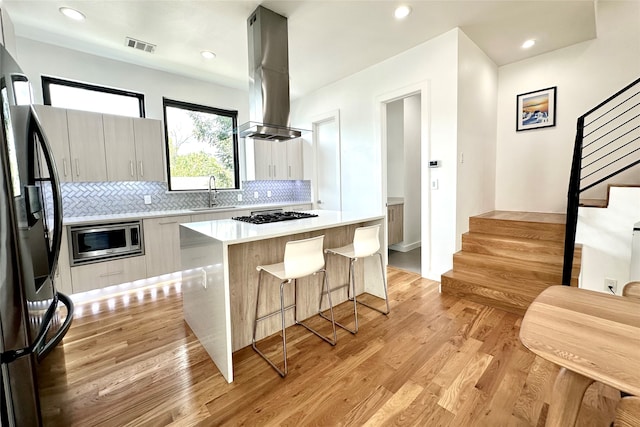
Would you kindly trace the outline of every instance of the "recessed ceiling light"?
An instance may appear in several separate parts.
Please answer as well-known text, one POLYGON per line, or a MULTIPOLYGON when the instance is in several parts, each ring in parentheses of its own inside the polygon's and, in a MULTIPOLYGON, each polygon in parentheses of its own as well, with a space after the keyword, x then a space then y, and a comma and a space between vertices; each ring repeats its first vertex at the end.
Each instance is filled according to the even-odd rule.
POLYGON ((202 57, 209 60, 212 59, 214 59, 216 56, 216 54, 210 51, 209 51, 206 50, 201 52, 202 57))
POLYGON ((524 49, 526 49, 530 48, 534 46, 536 42, 534 39, 529 39, 524 42, 521 47, 524 49))
POLYGON ((86 16, 82 13, 74 9, 66 7, 62 7, 58 9, 61 13, 71 19, 78 21, 84 21, 86 16))
POLYGON ((402 19, 408 16, 411 12, 411 7, 406 5, 401 5, 396 8, 394 12, 394 15, 396 19, 402 19))

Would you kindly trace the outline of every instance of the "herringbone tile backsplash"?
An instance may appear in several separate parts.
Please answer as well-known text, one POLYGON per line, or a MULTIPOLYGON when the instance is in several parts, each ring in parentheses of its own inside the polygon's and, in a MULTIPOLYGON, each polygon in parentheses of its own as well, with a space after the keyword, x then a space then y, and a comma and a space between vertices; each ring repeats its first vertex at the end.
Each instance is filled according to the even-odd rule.
MULTIPOLYGON (((89 182, 85 183, 61 183, 61 189, 63 201, 63 217, 72 217, 140 212, 190 209, 207 206, 208 200, 208 192, 176 192, 168 193, 166 183, 162 182, 89 182), (147 195, 151 197, 151 204, 146 205, 143 198, 147 195)), ((311 203, 311 190, 310 181, 246 181, 242 183, 242 190, 224 190, 217 193, 218 206, 239 206, 272 203, 307 202, 311 203), (242 202, 237 199, 238 193, 242 195, 242 202), (272 197, 267 196, 269 190, 272 197)))

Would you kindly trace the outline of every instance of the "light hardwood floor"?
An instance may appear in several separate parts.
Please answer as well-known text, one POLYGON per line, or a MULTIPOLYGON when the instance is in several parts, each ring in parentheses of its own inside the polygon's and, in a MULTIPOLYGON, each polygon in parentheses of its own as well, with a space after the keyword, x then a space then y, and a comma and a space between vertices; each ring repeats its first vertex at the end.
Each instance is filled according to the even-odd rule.
MULTIPOLYGON (((179 286, 171 284, 156 286, 111 299, 78 304, 79 312, 65 340, 40 366, 41 400, 46 426, 180 426, 251 425, 327 426, 342 425, 474 426, 544 426, 551 388, 557 369, 524 348, 518 338, 521 316, 439 293, 438 283, 419 278, 417 274, 389 268, 389 283, 392 313, 387 317, 362 307, 360 332, 355 336, 339 329, 338 344, 333 348, 299 326, 288 328, 289 374, 284 380, 249 347, 234 353, 235 383, 227 384, 183 320, 179 286)), ((579 426, 609 426, 619 396, 616 391, 595 383, 586 393, 579 419, 579 426)), ((264 346, 281 344, 277 335, 260 342, 264 346)), ((342 319, 350 306, 343 303, 337 310, 342 319)))

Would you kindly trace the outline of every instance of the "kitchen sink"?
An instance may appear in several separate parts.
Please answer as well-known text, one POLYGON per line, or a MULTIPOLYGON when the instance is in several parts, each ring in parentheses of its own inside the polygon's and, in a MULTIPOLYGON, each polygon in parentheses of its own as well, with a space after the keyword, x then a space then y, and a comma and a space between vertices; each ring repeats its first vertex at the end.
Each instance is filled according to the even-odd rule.
POLYGON ((191 211, 212 211, 226 209, 232 209, 236 207, 234 206, 215 206, 211 207, 201 207, 188 209, 191 211))

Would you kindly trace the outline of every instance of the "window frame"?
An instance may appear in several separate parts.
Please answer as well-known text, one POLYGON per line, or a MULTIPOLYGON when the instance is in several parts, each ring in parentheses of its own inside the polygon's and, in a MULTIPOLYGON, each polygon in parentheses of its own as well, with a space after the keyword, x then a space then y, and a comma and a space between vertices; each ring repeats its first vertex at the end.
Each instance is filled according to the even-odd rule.
POLYGON ((146 118, 144 94, 127 90, 114 88, 70 80, 63 79, 55 77, 43 75, 41 76, 41 80, 43 95, 43 104, 51 106, 51 101, 50 86, 51 84, 93 91, 123 96, 137 99, 139 107, 139 118, 146 118))
MULTIPOLYGON (((193 111, 214 114, 232 118, 232 129, 235 130, 238 126, 238 110, 229 110, 176 100, 163 97, 163 115, 165 143, 165 158, 167 182, 167 190, 171 192, 197 192, 208 191, 205 189, 171 189, 171 182, 169 140, 169 135, 167 123, 167 116, 166 107, 173 107, 193 111)), ((232 131, 234 158, 234 177, 235 187, 217 189, 220 191, 235 190, 240 190, 240 158, 238 134, 234 131, 232 131)))

